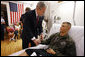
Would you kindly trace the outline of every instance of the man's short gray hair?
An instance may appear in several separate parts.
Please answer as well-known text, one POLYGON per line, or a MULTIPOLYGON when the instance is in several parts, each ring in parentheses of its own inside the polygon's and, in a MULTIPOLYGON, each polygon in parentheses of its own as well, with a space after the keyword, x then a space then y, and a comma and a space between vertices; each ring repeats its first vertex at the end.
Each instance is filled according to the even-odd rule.
POLYGON ((63 24, 68 24, 71 28, 71 23, 69 22, 63 22, 63 24))
POLYGON ((38 2, 37 5, 37 7, 41 9, 41 8, 46 7, 44 3, 45 2, 38 2))

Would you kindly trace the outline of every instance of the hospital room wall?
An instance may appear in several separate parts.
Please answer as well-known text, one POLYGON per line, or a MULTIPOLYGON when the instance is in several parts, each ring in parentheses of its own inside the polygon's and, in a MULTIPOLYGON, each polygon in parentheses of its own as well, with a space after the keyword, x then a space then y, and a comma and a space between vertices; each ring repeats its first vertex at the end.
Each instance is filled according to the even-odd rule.
MULTIPOLYGON (((49 12, 49 14, 48 18, 49 16, 48 21, 48 32, 49 32, 54 22, 54 17, 57 16, 55 17, 60 17, 62 19, 58 22, 56 22, 56 24, 60 24, 64 21, 68 21, 72 23, 73 24, 74 24, 73 21, 72 17, 73 19, 73 8, 74 8, 73 4, 74 6, 73 2, 70 2, 70 4, 66 2, 61 3, 57 3, 57 1, 48 1, 49 3, 49 10, 48 8, 49 12), (50 25, 49 26, 49 24, 50 24, 50 25)), ((48 14, 47 12, 46 14, 48 14)))
POLYGON ((61 3, 51 2, 50 5, 50 17, 52 20, 52 24, 54 20, 54 16, 60 17, 61 19, 59 23, 56 24, 60 24, 64 21, 67 21, 72 23, 73 26, 75 21, 76 24, 74 25, 79 26, 84 26, 84 1, 76 1, 75 13, 74 10, 74 4, 75 6, 74 1, 66 1, 61 3), (73 16, 74 14, 74 18, 73 16))
POLYGON ((57 16, 61 18, 60 23, 60 24, 65 21, 71 22, 72 25, 74 25, 73 21, 73 17, 74 7, 74 2, 72 1, 68 2, 65 2, 61 3, 57 9, 56 14, 57 16))
POLYGON ((52 19, 50 17, 50 2, 46 1, 44 2, 46 5, 46 10, 44 16, 46 17, 44 19, 49 21, 47 22, 46 23, 48 31, 48 34, 52 25, 52 19))
POLYGON ((76 25, 79 26, 84 26, 84 1, 77 1, 76 4, 75 15, 76 25))
POLYGON ((28 2, 24 1, 25 2, 21 1, 19 1, 24 3, 24 13, 27 6, 28 7, 32 10, 34 10, 35 9, 37 4, 39 1, 26 1, 28 2))

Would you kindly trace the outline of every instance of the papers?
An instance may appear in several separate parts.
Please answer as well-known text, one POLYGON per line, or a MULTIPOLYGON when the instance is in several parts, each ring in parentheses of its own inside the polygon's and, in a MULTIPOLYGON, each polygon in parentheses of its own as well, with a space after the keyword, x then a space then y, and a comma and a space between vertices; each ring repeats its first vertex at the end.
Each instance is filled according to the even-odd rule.
POLYGON ((47 49, 48 47, 48 45, 38 44, 40 45, 38 45, 34 47, 26 48, 29 49, 47 49))
POLYGON ((30 55, 33 56, 37 56, 36 52, 34 52, 30 55))

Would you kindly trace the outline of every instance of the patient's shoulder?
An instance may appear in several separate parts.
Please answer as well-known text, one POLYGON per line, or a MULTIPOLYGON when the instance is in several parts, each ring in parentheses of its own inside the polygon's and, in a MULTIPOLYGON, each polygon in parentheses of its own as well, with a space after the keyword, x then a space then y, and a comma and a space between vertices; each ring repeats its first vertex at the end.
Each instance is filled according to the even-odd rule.
POLYGON ((59 35, 61 33, 59 32, 55 33, 52 35, 59 35))
POLYGON ((72 37, 68 36, 70 37, 66 40, 71 44, 75 44, 74 39, 73 41, 72 37))
POLYGON ((59 32, 53 34, 49 37, 51 37, 59 35, 59 32))

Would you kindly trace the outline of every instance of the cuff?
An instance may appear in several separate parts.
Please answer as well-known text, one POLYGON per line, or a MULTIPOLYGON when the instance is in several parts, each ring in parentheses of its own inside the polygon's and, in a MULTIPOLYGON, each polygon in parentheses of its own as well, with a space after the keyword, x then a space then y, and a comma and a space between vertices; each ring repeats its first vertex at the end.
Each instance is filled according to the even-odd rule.
POLYGON ((37 38, 34 37, 30 40, 35 40, 37 38))

